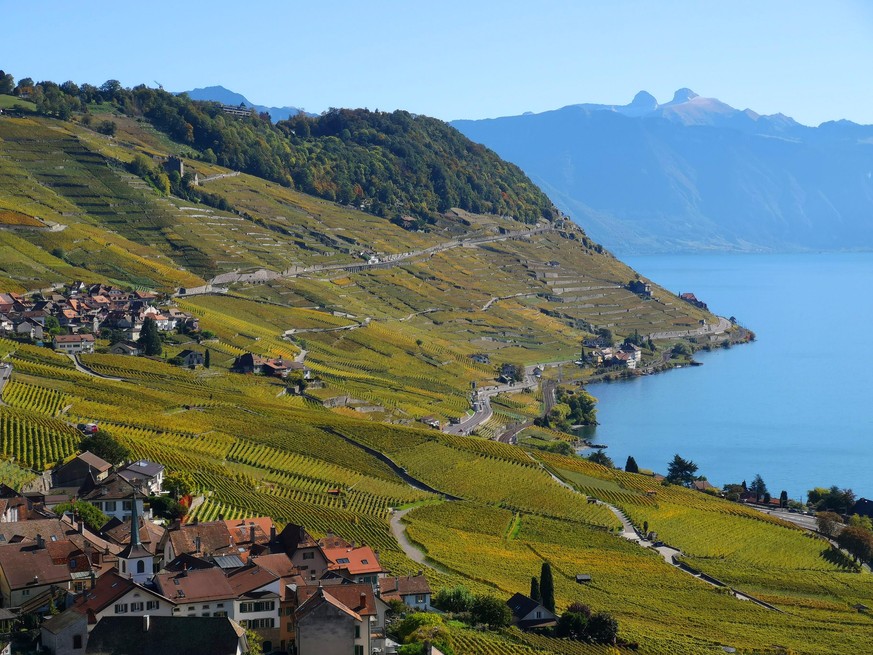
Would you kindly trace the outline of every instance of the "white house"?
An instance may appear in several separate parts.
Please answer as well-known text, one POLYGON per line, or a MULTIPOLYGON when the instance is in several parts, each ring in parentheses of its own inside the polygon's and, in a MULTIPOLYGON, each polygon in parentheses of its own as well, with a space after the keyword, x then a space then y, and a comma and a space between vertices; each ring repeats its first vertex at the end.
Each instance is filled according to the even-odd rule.
POLYGON ((377 589, 382 600, 387 601, 395 599, 402 601, 407 606, 420 611, 428 611, 432 610, 431 601, 432 592, 426 577, 421 574, 414 576, 388 576, 379 580, 377 589))

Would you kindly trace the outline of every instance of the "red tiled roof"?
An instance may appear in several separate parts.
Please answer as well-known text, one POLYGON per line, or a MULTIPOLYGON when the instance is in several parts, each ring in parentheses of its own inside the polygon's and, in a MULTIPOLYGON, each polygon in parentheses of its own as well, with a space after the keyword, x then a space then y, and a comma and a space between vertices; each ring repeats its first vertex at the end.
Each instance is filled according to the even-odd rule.
POLYGON ((367 546, 362 546, 355 548, 323 548, 323 552, 329 563, 328 568, 332 570, 346 570, 353 575, 382 572, 382 568, 373 550, 367 546))
POLYGON ((235 596, 241 596, 261 588, 269 584, 278 580, 278 576, 270 570, 261 567, 257 565, 253 565, 236 571, 227 576, 227 580, 234 592, 235 596))
POLYGON ((231 599, 237 596, 224 574, 219 568, 209 568, 178 572, 168 572, 156 574, 154 580, 159 590, 163 595, 177 603, 231 599))
POLYGON ((425 575, 416 575, 418 576, 391 577, 387 577, 380 580, 380 589, 383 598, 404 596, 409 595, 426 594, 431 593, 431 589, 425 575))
POLYGON ((319 586, 309 585, 299 586, 297 593, 298 603, 302 607, 305 602, 323 590, 324 596, 329 596, 359 616, 368 616, 377 614, 375 596, 372 585, 364 583, 360 584, 340 584, 328 586, 319 586))

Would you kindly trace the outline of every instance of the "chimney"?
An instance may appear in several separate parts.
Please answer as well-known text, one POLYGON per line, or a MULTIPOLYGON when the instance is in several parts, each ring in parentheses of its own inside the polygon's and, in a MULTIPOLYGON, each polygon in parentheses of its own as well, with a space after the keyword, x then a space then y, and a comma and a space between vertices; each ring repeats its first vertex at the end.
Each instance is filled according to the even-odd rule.
POLYGON ((277 529, 275 525, 271 525, 270 532, 270 541, 274 543, 277 539, 277 529))
POLYGON ((361 594, 360 592, 360 602, 359 607, 363 608, 366 607, 366 602, 367 598, 366 593, 362 592, 361 594))
POLYGON ((145 614, 142 618, 142 628, 143 632, 148 632, 150 628, 150 616, 145 614))
POLYGON ((250 522, 249 527, 249 541, 254 544, 255 542, 255 530, 256 526, 255 526, 254 522, 250 522))
POLYGON ((201 538, 198 534, 195 538, 194 542, 195 548, 195 552, 200 553, 201 551, 201 538))
POLYGON ((38 549, 46 548, 45 547, 45 543, 44 539, 41 534, 38 533, 36 536, 36 545, 38 549))
POLYGON ((82 535, 84 534, 85 525, 84 521, 80 519, 77 525, 77 529, 79 534, 82 535))

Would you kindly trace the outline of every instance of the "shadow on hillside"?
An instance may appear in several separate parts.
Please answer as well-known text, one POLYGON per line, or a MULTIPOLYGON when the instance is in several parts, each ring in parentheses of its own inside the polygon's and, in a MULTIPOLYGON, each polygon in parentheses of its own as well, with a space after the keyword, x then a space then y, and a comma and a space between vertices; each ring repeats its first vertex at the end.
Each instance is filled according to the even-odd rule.
POLYGON ((833 546, 821 552, 821 556, 828 562, 839 567, 849 569, 857 569, 857 565, 854 560, 836 547, 833 546))

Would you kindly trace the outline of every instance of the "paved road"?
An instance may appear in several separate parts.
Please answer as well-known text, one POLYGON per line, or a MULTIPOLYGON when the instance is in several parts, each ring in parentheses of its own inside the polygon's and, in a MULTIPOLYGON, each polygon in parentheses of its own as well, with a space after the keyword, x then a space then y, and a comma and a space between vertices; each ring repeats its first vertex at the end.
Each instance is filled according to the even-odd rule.
POLYGON ((0 404, 5 404, 2 400, 2 395, 4 388, 10 377, 13 370, 12 364, 0 362, 0 404))
POLYGON ((792 523, 810 531, 817 531, 817 524, 815 516, 805 515, 797 513, 792 513, 784 509, 769 509, 760 507, 753 505, 748 506, 763 513, 769 514, 773 516, 792 523))
POLYGON ((490 419, 493 413, 490 403, 492 397, 500 393, 513 393, 537 387, 538 381, 532 374, 533 366, 526 367, 526 374, 523 381, 509 384, 502 384, 479 388, 477 392, 477 401, 479 408, 473 415, 468 417, 457 424, 450 424, 444 428, 445 433, 463 435, 470 434, 476 427, 490 419))
POLYGON ((81 363, 78 355, 67 355, 72 360, 77 371, 93 377, 114 381, 123 381, 122 378, 103 375, 96 372, 81 363))
POLYGON ((648 338, 655 339, 666 339, 687 337, 722 334, 728 331, 732 326, 729 320, 722 317, 718 317, 718 322, 714 325, 708 324, 694 329, 662 332, 651 333, 648 338))

